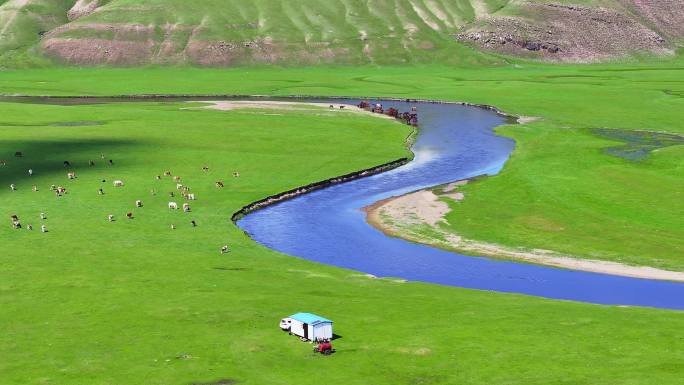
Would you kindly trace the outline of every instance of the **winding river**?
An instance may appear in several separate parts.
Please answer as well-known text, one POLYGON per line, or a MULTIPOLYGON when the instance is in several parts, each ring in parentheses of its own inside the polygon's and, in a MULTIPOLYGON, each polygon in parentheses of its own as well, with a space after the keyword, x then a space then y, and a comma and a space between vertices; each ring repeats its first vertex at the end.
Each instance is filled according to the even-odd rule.
MULTIPOLYGON (((493 128, 506 122, 506 118, 486 109, 452 104, 414 103, 383 101, 385 108, 393 106, 404 111, 417 104, 420 118, 420 132, 412 149, 416 157, 412 162, 391 171, 325 188, 253 212, 238 221, 238 225, 256 241, 277 251, 309 260, 384 277, 390 277, 466 288, 524 294, 549 298, 601 304, 643 306, 684 310, 684 283, 640 279, 577 271, 463 255, 387 236, 366 223, 362 208, 383 199, 413 191, 483 174, 496 174, 503 166, 514 147, 513 140, 494 134, 493 128)), ((79 104, 133 101, 242 100, 246 98, 207 97, 144 98, 40 98, 0 97, 0 101, 57 104, 79 104)), ((311 99, 315 102, 357 104, 357 99, 311 99)))
MULTIPOLYGON (((407 165, 381 174, 336 185, 258 210, 241 219, 238 223, 254 240, 272 249, 309 260, 367 273, 381 277, 390 277, 467 288, 515 293, 600 304, 612 304, 684 309, 684 284, 576 271, 463 255, 390 237, 367 224, 361 208, 383 199, 428 187, 483 174, 496 174, 503 166, 514 147, 513 140, 494 134, 493 128, 506 122, 506 118, 486 109, 450 104, 414 103, 383 101, 385 107, 393 106, 403 111, 418 104, 420 123, 420 132, 412 149, 416 158, 407 165)), ((356 104, 357 100, 334 101, 356 104)))

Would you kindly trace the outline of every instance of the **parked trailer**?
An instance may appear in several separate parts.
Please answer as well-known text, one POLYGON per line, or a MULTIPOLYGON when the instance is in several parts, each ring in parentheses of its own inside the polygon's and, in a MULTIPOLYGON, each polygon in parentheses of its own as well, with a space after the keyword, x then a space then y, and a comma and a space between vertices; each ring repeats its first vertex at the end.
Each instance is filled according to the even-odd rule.
POLYGON ((292 334, 298 336, 300 339, 308 341, 316 341, 331 340, 333 337, 333 321, 317 315, 309 313, 296 313, 280 321, 280 328, 292 334))

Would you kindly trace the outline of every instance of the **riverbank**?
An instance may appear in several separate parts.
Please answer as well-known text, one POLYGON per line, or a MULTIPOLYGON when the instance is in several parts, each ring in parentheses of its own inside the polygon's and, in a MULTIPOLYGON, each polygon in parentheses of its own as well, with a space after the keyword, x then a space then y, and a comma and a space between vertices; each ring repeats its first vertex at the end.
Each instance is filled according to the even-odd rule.
MULTIPOLYGON (((393 117, 382 113, 375 113, 352 104, 346 103, 326 103, 290 101, 256 100, 215 100, 213 101, 200 101, 209 105, 200 108, 224 111, 230 111, 239 109, 274 110, 305 112, 313 114, 330 111, 334 113, 350 113, 393 120, 397 120, 393 117)), ((376 166, 316 182, 264 198, 246 205, 232 215, 231 219, 234 223, 249 213, 283 201, 291 199, 333 185, 378 174, 401 166, 409 162, 411 158, 404 157, 376 166)), ((412 129, 406 139, 404 145, 409 148, 416 134, 416 129, 412 129)))
POLYGON ((332 103, 298 102, 279 101, 267 100, 230 100, 214 101, 208 100, 201 102, 211 104, 201 108, 229 111, 239 109, 278 110, 284 110, 306 112, 316 113, 317 112, 328 112, 351 113, 360 114, 388 119, 394 119, 393 117, 383 114, 376 114, 361 108, 355 105, 343 103, 332 103))
POLYGON ((418 191, 380 201, 362 209, 367 213, 367 222, 387 235, 415 242, 447 249, 467 254, 487 256, 567 269, 637 278, 684 282, 684 273, 644 266, 635 266, 607 261, 584 259, 547 250, 514 248, 465 238, 453 232, 442 228, 441 224, 448 224, 446 217, 451 211, 448 201, 457 202, 465 199, 464 193, 457 190, 470 181, 462 180, 450 184, 441 189, 418 191))

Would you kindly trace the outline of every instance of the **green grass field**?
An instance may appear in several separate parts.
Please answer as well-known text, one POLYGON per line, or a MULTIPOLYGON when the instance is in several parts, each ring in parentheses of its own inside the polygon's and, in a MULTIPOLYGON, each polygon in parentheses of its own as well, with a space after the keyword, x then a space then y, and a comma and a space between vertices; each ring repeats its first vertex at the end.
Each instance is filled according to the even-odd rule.
MULTIPOLYGON (((229 220, 232 213, 247 203, 292 188, 407 156, 407 127, 392 121, 326 109, 221 111, 191 108, 202 104, 142 102, 68 106, 11 103, 0 98, 0 159, 9 162, 0 168, 0 270, 0 385, 224 385, 228 384, 453 385, 680 385, 684 371, 684 312, 586 304, 369 277, 361 273, 325 266, 278 253, 255 243, 229 220), (313 311, 335 320, 336 352, 331 358, 311 354, 311 346, 278 330, 280 318, 299 311, 313 311), (171 178, 155 179, 167 169, 180 176, 197 196, 190 213, 168 210, 169 191, 178 192, 171 178), (48 189, 51 184, 67 187, 68 194, 58 197, 48 189), (24 229, 12 229, 9 215, 18 214, 24 229), (228 243, 232 253, 221 255, 218 248, 228 243), (78 179, 67 180, 68 171, 76 171, 78 179)), ((551 65, 484 53, 459 43, 454 35, 494 16, 529 16, 554 24, 524 2, 504 0, 253 0, 202 0, 201 6, 185 0, 101 0, 99 11, 70 22, 67 14, 76 0, 0 0, 0 95, 103 96, 152 94, 187 95, 267 95, 362 96, 436 99, 493 105, 508 113, 542 118, 530 124, 499 127, 498 132, 516 140, 516 149, 502 173, 465 186, 466 200, 453 204, 446 229, 476 240, 523 248, 543 248, 577 256, 684 271, 684 54, 658 59, 629 51, 630 60, 590 65, 551 65), (61 67, 63 61, 88 65, 179 65, 166 67, 61 67), (197 68, 187 64, 210 66, 260 64, 252 67, 197 68)), ((558 0, 553 3, 600 6, 621 12, 665 36, 665 47, 681 46, 681 27, 667 11, 678 5, 659 1, 653 23, 622 0, 558 0)))
MULTIPOLYGON (((0 170, 0 214, 8 221, 0 230, 4 253, 0 257, 0 384, 104 385, 209 384, 228 378, 246 384, 338 383, 344 384, 679 384, 683 370, 682 312, 591 305, 380 279, 280 255, 254 243, 229 221, 230 213, 250 201, 297 186, 405 156, 406 126, 358 115, 341 118, 326 111, 290 112, 186 110, 187 104, 132 103, 84 106, 54 106, 2 103, 0 107, 0 152, 10 163, 0 170), (300 310, 316 311, 336 321, 338 353, 328 358, 311 355, 309 346, 277 330, 279 318, 300 310), (167 169, 183 177, 199 196, 190 215, 166 209, 174 182, 153 178, 167 169), (34 232, 12 230, 8 222, 11 212, 35 226, 34 232), (69 187, 69 194, 59 198, 47 190, 50 183, 69 187), (68 182, 62 161, 71 160, 79 178, 68 182), (47 213, 48 234, 38 232, 39 212, 47 213), (233 252, 225 257, 217 252, 222 243, 232 244, 233 252), (101 164, 100 152, 115 161, 114 167, 101 164), (228 182, 222 191, 212 185, 218 177, 228 182), (115 190, 110 181, 124 179, 126 186, 115 190), (132 209, 135 199, 143 199, 143 209, 132 209), (20 161, 11 156, 16 150, 27 153, 20 161), (122 217, 130 209, 136 214, 132 221, 122 217), (228 177, 233 170, 241 171, 238 180, 228 177), (118 218, 113 224, 105 219, 110 212, 118 218), (16 183, 20 190, 10 193, 8 184, 16 183), (205 163, 212 167, 207 175, 200 170, 205 163)), ((466 187, 467 199, 453 208, 452 229, 475 239, 523 247, 542 247, 578 255, 683 270, 682 145, 659 148, 638 161, 617 157, 610 149, 624 144, 595 129, 647 130, 683 134, 683 62, 679 59, 660 62, 585 66, 553 66, 529 64, 490 68, 419 67, 195 69, 191 68, 93 69, 62 68, 0 72, 0 93, 40 95, 228 94, 385 96, 454 100, 491 104, 513 114, 543 117, 536 123, 499 129, 518 141, 514 155, 501 174, 466 187)))
POLYGON ((111 95, 155 93, 386 96, 437 99, 492 104, 512 114, 542 117, 543 121, 499 130, 518 142, 510 163, 501 175, 466 187, 468 199, 453 206, 455 210, 449 219, 453 230, 472 238, 516 247, 543 248, 583 257, 683 270, 684 202, 682 195, 684 176, 681 145, 661 148, 636 161, 608 154, 605 149, 623 145, 620 141, 596 134, 595 129, 647 130, 683 135, 684 88, 680 80, 684 65, 679 58, 661 62, 580 66, 519 65, 481 69, 436 67, 414 67, 409 70, 399 67, 354 69, 346 67, 291 69, 268 68, 215 70, 151 68, 142 71, 130 69, 58 69, 0 73, 0 90, 6 94, 59 95, 111 95))
POLYGON ((679 336, 684 320, 682 313, 647 309, 600 306, 368 278, 360 274, 280 255, 254 243, 229 221, 231 212, 252 200, 305 183, 363 168, 405 155, 406 126, 376 118, 321 112, 187 110, 188 104, 131 103, 83 106, 52 106, 3 103, 1 152, 9 161, 0 174, 1 184, 17 183, 18 191, 1 190, 3 216, 8 222, 0 230, 4 252, 0 258, 0 372, 3 384, 208 384, 230 379, 246 384, 315 384, 322 380, 332 384, 677 384, 681 377, 684 342, 679 336), (313 356, 308 345, 277 330, 278 319, 299 310, 317 310, 336 321, 337 353, 332 357, 313 356), (168 169, 181 176, 197 195, 192 214, 169 211, 167 192, 176 187, 167 177, 158 182, 154 177, 168 169), (18 213, 24 225, 33 223, 35 231, 10 229, 9 213, 18 213), (70 193, 58 198, 46 188, 51 184, 64 185, 70 193), (48 234, 38 232, 39 212, 47 213, 48 234), (69 159, 78 178, 69 182, 62 161, 69 159), (223 242, 234 247, 229 256, 217 253, 223 242), (122 178, 126 185, 115 190, 110 181, 122 178), (225 179, 227 187, 217 191, 214 180, 225 179), (115 161, 113 167, 102 163, 100 153, 115 161), (144 208, 133 209, 134 200, 143 199, 144 208), (13 159, 14 151, 24 151, 25 158, 13 159), (123 217, 131 209, 136 215, 131 221, 123 217), (118 217, 112 224, 106 220, 110 212, 118 217), (36 172, 30 178, 25 172, 30 166, 36 172), (207 174, 200 170, 204 164, 211 166, 207 174), (241 178, 228 176, 237 169, 241 178), (105 196, 96 194, 103 185, 105 196), (192 229, 191 218, 200 225, 192 229))

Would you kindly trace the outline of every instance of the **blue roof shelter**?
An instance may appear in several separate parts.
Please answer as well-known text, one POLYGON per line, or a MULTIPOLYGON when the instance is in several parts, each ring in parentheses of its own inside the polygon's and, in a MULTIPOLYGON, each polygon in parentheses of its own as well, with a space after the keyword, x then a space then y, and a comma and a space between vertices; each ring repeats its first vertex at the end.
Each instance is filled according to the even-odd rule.
POLYGON ((323 317, 310 313, 297 313, 288 317, 292 320, 290 330, 292 334, 299 336, 304 339, 312 341, 323 340, 330 340, 333 336, 333 321, 323 317))
POLYGON ((333 321, 317 315, 316 314, 308 313, 298 313, 291 315, 289 318, 297 320, 303 323, 311 324, 318 323, 322 322, 333 323, 333 321))

